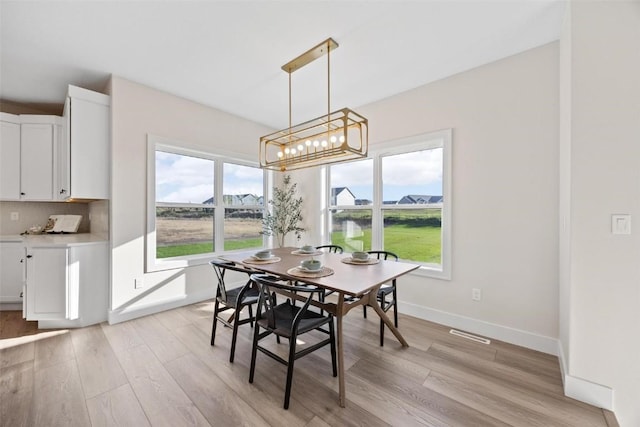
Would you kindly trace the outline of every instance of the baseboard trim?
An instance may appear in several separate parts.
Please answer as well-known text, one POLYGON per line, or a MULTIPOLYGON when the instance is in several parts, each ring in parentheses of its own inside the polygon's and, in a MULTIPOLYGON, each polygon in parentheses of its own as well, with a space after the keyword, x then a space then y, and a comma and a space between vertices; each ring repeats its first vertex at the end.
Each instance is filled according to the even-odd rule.
POLYGON ((553 355, 557 355, 558 347, 558 343, 557 339, 528 332, 459 315, 430 308, 405 302, 398 301, 399 312, 411 315, 426 320, 483 336, 553 355))
POLYGON ((109 311, 108 316, 108 324, 114 324, 119 323, 148 315, 177 308, 183 306, 192 304, 210 299, 215 296, 215 289, 209 289, 186 295, 181 295, 165 299, 151 303, 135 305, 109 311))
POLYGON ((564 388, 564 392, 566 396, 613 412, 613 402, 614 396, 611 388, 577 377, 568 374, 567 361, 564 354, 562 343, 558 340, 558 355, 562 377, 564 388))

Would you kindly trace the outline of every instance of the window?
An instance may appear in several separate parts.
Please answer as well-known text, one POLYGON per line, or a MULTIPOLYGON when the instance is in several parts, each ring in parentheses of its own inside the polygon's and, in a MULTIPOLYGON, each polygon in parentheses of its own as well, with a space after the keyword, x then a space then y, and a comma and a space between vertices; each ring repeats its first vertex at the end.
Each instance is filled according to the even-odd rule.
POLYGON ((401 259, 422 264, 421 272, 435 277, 450 278, 450 159, 451 131, 447 130, 381 145, 376 151, 371 150, 369 159, 329 166, 328 205, 328 229, 332 243, 342 245, 346 251, 381 249, 396 253, 401 259))
POLYGON ((146 238, 147 271, 151 271, 207 263, 213 253, 241 249, 260 248, 264 245, 261 233, 264 204, 265 173, 259 168, 241 160, 189 150, 169 144, 163 139, 149 135, 148 152, 148 230, 146 238))

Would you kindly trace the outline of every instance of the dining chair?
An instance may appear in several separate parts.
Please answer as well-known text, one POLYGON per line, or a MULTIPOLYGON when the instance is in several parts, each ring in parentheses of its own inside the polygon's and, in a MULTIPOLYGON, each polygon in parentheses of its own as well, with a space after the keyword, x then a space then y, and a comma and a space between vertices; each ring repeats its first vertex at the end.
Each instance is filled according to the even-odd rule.
POLYGON ((249 279, 245 285, 231 289, 227 289, 225 281, 225 275, 227 271, 233 271, 245 273, 249 276, 256 271, 239 266, 233 262, 217 259, 213 259, 208 263, 212 266, 217 278, 217 289, 214 310, 211 337, 211 346, 215 344, 215 339, 217 323, 221 322, 224 326, 232 328, 232 340, 229 360, 233 364, 235 351, 238 327, 243 324, 250 323, 252 327, 254 319, 252 305, 258 303, 258 287, 249 279), (244 307, 248 307, 249 317, 244 319, 240 319, 240 313, 244 307), (223 312, 231 309, 235 311, 229 318, 225 319, 219 315, 223 312))
POLYGON ((337 377, 336 352, 336 345, 333 316, 332 314, 322 315, 308 309, 314 295, 323 290, 308 284, 303 286, 290 285, 288 281, 281 281, 279 278, 264 274, 253 274, 250 279, 259 285, 259 301, 256 316, 256 324, 254 331, 249 381, 253 384, 257 354, 258 350, 277 361, 287 366, 287 372, 284 402, 284 409, 288 409, 290 399, 294 364, 295 360, 316 350, 328 344, 330 345, 332 362, 333 376, 337 377), (287 360, 283 358, 266 348, 261 346, 259 342, 271 334, 288 339, 289 347, 287 360), (297 336, 316 330, 329 334, 328 338, 307 347, 297 350, 297 336), (285 290, 302 297, 307 296, 302 306, 294 305, 290 299, 278 305, 275 299, 275 292, 285 290), (324 325, 328 325, 328 329, 322 329, 324 325))
POLYGON ((317 251, 318 250, 327 250, 327 252, 334 253, 342 254, 343 253, 343 249, 341 246, 332 244, 327 244, 329 245, 324 245, 316 246, 317 251))
MULTIPOLYGON (((397 294, 396 283, 396 279, 394 279, 389 283, 384 284, 378 289, 377 299, 383 311, 387 312, 392 306, 394 310, 394 325, 397 329, 398 325, 397 294), (387 300, 388 295, 391 295, 391 300, 387 300)), ((369 255, 374 256, 378 259, 391 260, 398 261, 399 257, 395 253, 387 251, 372 250, 367 252, 369 255)), ((380 346, 384 346, 384 322, 380 318, 380 346)), ((363 305, 363 313, 365 319, 367 316, 367 306, 363 305)))

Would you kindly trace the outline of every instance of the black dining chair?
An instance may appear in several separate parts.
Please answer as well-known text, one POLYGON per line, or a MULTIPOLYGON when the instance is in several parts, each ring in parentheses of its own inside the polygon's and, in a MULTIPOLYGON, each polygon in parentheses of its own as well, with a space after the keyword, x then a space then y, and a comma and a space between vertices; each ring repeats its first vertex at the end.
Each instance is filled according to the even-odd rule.
POLYGON ((214 346, 217 323, 221 322, 224 326, 232 328, 232 340, 229 360, 233 364, 235 351, 238 327, 243 324, 250 323, 252 327, 254 319, 252 305, 258 303, 258 287, 249 279, 245 285, 231 289, 227 289, 225 281, 225 275, 227 271, 234 271, 244 273, 250 276, 256 271, 247 269, 232 262, 220 259, 213 259, 209 263, 213 268, 217 278, 217 289, 214 310, 211 337, 211 346, 214 346), (230 317, 226 319, 220 316, 221 312, 233 309, 234 313, 230 317), (244 319, 240 319, 240 314, 244 307, 248 307, 249 317, 244 319))
POLYGON ((283 281, 276 277, 264 274, 253 274, 250 279, 258 284, 260 291, 254 331, 249 381, 253 383, 258 350, 277 361, 287 366, 287 372, 284 402, 284 409, 288 409, 290 399, 294 364, 295 360, 329 344, 331 349, 333 376, 337 377, 336 352, 336 345, 333 316, 332 314, 322 315, 308 309, 314 295, 320 293, 322 289, 308 285, 300 286, 292 285, 287 281, 283 281), (288 339, 289 343, 288 357, 285 359, 260 345, 260 341, 271 334, 288 339), (328 338, 300 350, 296 350, 298 336, 312 331, 317 330, 329 335, 328 338), (294 305, 289 298, 285 303, 277 304, 274 293, 285 290, 302 297, 307 296, 302 306, 294 305), (323 329, 326 325, 329 329, 323 329))
POLYGON ((341 246, 332 244, 327 244, 329 245, 324 245, 316 246, 316 249, 322 251, 326 250, 327 252, 334 253, 342 254, 343 253, 343 249, 341 246))
MULTIPOLYGON (((397 329, 398 325, 397 294, 396 283, 396 279, 394 279, 389 283, 384 284, 378 289, 377 299, 383 311, 387 312, 392 306, 394 310, 394 325, 397 329), (386 299, 391 295, 391 300, 386 299)), ((372 251, 367 251, 367 253, 379 259, 398 261, 399 257, 394 253, 387 251, 370 250, 372 251)), ((381 318, 380 323, 380 346, 384 346, 384 323, 381 318)), ((363 305, 363 313, 365 319, 367 316, 367 306, 363 305)))

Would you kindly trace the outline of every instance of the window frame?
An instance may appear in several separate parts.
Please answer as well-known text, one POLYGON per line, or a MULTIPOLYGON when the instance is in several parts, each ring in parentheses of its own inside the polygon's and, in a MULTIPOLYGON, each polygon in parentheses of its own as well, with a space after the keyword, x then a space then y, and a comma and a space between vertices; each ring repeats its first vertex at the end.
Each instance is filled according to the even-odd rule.
POLYGON ((419 263, 421 267, 412 274, 446 280, 451 280, 451 238, 452 234, 451 213, 452 209, 451 188, 452 138, 452 129, 445 129, 381 143, 374 147, 370 147, 368 158, 373 160, 373 199, 371 205, 331 205, 331 166, 326 167, 326 190, 325 195, 326 217, 325 226, 326 234, 330 240, 332 227, 332 210, 372 210, 372 224, 371 243, 372 249, 382 248, 384 229, 383 219, 385 210, 424 210, 426 205, 384 205, 382 199, 383 194, 382 173, 382 159, 387 156, 402 154, 442 147, 443 151, 442 171, 443 189, 441 240, 441 258, 442 262, 439 267, 411 260, 407 262, 419 263))
MULTIPOLYGON (((224 217, 226 209, 238 209, 234 205, 225 203, 223 195, 224 177, 224 163, 260 168, 258 162, 242 158, 236 153, 231 153, 218 150, 214 153, 192 148, 183 142, 150 134, 147 134, 147 215, 145 239, 145 272, 153 272, 207 264, 211 258, 227 253, 242 251, 224 251, 224 217), (206 253, 167 258, 156 258, 156 151, 160 151, 210 160, 214 162, 214 203, 203 207, 214 209, 214 251, 206 253)), ((263 205, 244 205, 243 208, 250 209, 261 209, 264 215, 268 207, 266 203, 269 185, 273 178, 270 172, 263 170, 263 205)), ((267 236, 262 236, 262 248, 267 242, 267 236)))

